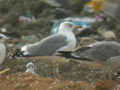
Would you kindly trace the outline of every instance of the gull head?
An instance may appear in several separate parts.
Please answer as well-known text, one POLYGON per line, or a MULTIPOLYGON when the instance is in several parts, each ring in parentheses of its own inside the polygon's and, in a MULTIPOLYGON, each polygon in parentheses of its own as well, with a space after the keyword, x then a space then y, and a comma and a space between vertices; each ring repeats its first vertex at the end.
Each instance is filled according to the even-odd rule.
POLYGON ((29 72, 34 73, 34 63, 30 62, 26 65, 27 70, 26 68, 26 72, 29 72))
POLYGON ((29 54, 28 50, 29 46, 29 44, 24 46, 23 46, 20 51, 22 56, 28 56, 29 54))
POLYGON ((26 65, 26 68, 34 68, 34 63, 30 62, 26 65))
POLYGON ((22 57, 29 56, 29 52, 28 51, 29 45, 25 45, 23 46, 19 49, 16 49, 12 56, 12 58, 18 57, 22 57))
POLYGON ((66 22, 61 23, 59 28, 59 32, 63 32, 68 31, 72 32, 76 27, 77 29, 76 25, 71 22, 66 21, 66 22))

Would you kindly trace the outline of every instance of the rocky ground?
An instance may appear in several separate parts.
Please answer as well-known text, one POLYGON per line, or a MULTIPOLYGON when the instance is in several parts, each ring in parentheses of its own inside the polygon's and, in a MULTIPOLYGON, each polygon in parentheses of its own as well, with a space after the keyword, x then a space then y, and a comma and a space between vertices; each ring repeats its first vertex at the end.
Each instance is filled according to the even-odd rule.
MULTIPOLYGON (((65 8, 63 4, 60 0, 57 1, 59 2, 54 2, 55 0, 52 1, 52 5, 48 0, 38 0, 34 1, 24 0, 1 0, 0 3, 0 26, 1 30, 0 32, 8 36, 12 40, 10 40, 6 43, 8 48, 8 51, 6 59, 0 69, 1 70, 0 75, 0 90, 112 90, 114 89, 119 90, 120 76, 119 78, 120 69, 120 65, 118 62, 113 63, 103 62, 91 61, 81 60, 69 58, 55 56, 33 57, 11 57, 16 51, 16 49, 18 49, 22 46, 27 43, 32 43, 38 41, 47 36, 50 35, 50 31, 52 27, 52 20, 57 19, 64 18, 70 16, 84 16, 85 14, 81 14, 83 6, 87 1, 83 2, 81 0, 77 0, 74 2, 70 0, 69 3, 65 8), (35 71, 41 76, 39 77, 35 76, 29 73, 24 73, 26 69, 26 64, 29 62, 33 62, 35 65, 35 71), (33 17, 32 21, 28 22, 25 22, 19 21, 19 17, 28 14, 33 17), (64 10, 57 11, 59 7, 60 4, 62 6, 64 10), (7 31, 3 32, 5 28, 7 31), (74 6, 76 8, 70 8, 74 6)), ((115 21, 111 19, 106 22, 98 23, 93 23, 91 28, 81 33, 76 36, 78 40, 78 46, 83 47, 97 41, 106 40, 114 40, 119 42, 119 33, 120 35, 119 29, 119 25, 114 22, 115 21)), ((66 4, 67 2, 69 0, 66 0, 66 4)))

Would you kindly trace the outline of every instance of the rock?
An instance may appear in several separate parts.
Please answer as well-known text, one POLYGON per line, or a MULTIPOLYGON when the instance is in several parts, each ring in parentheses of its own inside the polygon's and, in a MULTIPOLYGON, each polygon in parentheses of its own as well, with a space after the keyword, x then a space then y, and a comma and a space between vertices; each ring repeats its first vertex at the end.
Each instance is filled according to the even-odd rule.
POLYGON ((5 28, 1 28, 1 30, 0 31, 4 33, 5 32, 7 32, 7 29, 5 28))
POLYGON ((87 46, 92 43, 95 43, 96 41, 94 38, 90 37, 80 37, 80 41, 78 42, 80 42, 80 46, 87 46))
POLYGON ((116 36, 114 32, 112 31, 106 31, 103 35, 104 38, 109 40, 110 39, 116 39, 116 36))
POLYGON ((73 16, 72 15, 73 12, 71 10, 62 8, 56 8, 56 19, 59 19, 64 18, 69 16, 73 16))
MULTIPOLYGON (((120 20, 120 14, 119 16, 120 12, 119 13, 120 5, 120 1, 119 0, 113 1, 115 0, 105 0, 103 4, 102 5, 102 11, 109 16, 115 19, 117 20, 115 21, 119 21, 120 20)), ((120 23, 120 22, 119 22, 119 23, 120 23)))
POLYGON ((110 30, 106 30, 105 28, 101 29, 101 28, 97 30, 98 34, 100 34, 103 38, 107 40, 111 40, 116 39, 116 36, 114 32, 110 30))
POLYGON ((97 15, 96 15, 95 19, 96 17, 96 22, 102 22, 106 20, 107 20, 107 18, 104 14, 100 13, 101 14, 97 15))
POLYGON ((61 7, 61 4, 59 3, 55 0, 44 0, 44 2, 45 2, 52 6, 57 7, 61 7))

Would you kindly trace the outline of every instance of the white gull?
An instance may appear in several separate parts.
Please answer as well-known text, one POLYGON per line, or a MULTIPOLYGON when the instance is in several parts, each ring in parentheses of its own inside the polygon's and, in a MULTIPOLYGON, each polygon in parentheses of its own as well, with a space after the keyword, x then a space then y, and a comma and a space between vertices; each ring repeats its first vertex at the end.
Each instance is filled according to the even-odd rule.
POLYGON ((64 22, 60 24, 59 30, 56 34, 49 36, 45 38, 40 41, 33 44, 28 44, 24 46, 21 49, 21 53, 22 51, 23 56, 50 56, 55 55, 59 52, 69 52, 74 50, 76 46, 76 38, 73 32, 72 31, 76 28, 78 27, 71 22, 67 22, 69 21, 65 22, 64 22))
POLYGON ((4 43, 6 39, 8 39, 8 37, 7 37, 3 34, 0 34, 0 63, 1 65, 4 61, 6 56, 6 47, 4 43))

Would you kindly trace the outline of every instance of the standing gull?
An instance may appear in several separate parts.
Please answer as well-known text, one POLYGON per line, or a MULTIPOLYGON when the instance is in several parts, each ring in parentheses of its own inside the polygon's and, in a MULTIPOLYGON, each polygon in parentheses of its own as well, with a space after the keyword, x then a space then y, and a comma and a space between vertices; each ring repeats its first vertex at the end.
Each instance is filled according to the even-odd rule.
POLYGON ((90 47, 82 48, 78 50, 77 51, 72 53, 71 55, 75 58, 81 59, 94 60, 100 60, 104 61, 108 60, 108 61, 114 58, 115 59, 119 59, 118 56, 120 56, 120 43, 113 41, 101 41, 103 42, 98 42, 94 44, 90 45, 90 47))
POLYGON ((68 52, 74 50, 74 49, 76 46, 76 39, 74 33, 72 31, 76 28, 78 27, 71 22, 67 22, 69 21, 65 22, 64 22, 60 24, 59 31, 55 34, 47 37, 43 39, 39 42, 33 44, 29 44, 22 47, 21 50, 23 56, 50 56, 55 55, 60 52, 68 52))
POLYGON ((8 39, 4 34, 0 34, 0 63, 1 65, 4 61, 6 56, 6 47, 4 43, 6 39, 8 39))

